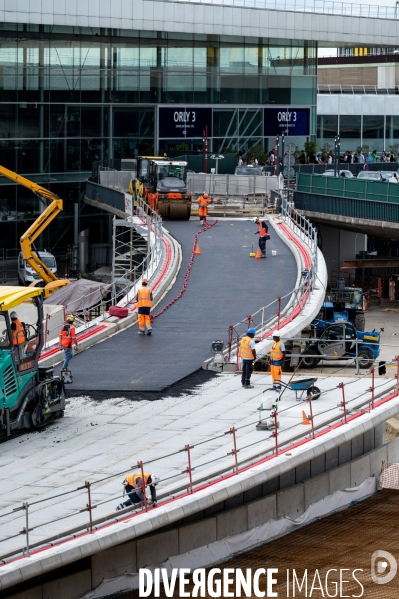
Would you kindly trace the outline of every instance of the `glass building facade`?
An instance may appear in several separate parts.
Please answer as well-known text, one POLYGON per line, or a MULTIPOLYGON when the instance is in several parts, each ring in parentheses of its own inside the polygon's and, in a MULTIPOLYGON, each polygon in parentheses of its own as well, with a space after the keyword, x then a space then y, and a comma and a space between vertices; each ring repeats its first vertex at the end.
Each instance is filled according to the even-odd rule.
POLYGON ((341 151, 355 151, 358 146, 368 146, 371 151, 376 149, 378 153, 384 150, 389 151, 390 146, 398 143, 399 137, 399 116, 386 114, 373 115, 365 114, 348 114, 334 115, 317 115, 317 143, 319 149, 327 146, 330 150, 334 148, 334 139, 337 134, 340 134, 341 144, 341 151))
MULTIPOLYGON (((181 139, 159 136, 159 106, 206 106, 212 109, 209 151, 244 152, 253 145, 263 145, 266 150, 274 146, 274 139, 264 136, 264 106, 307 107, 310 112, 310 136, 316 133, 316 42, 121 30, 2 23, 0 27, 0 164, 20 174, 38 174, 36 180, 48 187, 57 187, 57 192, 66 202, 81 201, 84 190, 84 181, 94 161, 109 158, 125 158, 183 148, 192 152, 202 152, 203 135, 181 139)), ((23 230, 35 216, 28 190, 1 182, 0 212, 8 215, 7 224, 24 219, 23 230)), ((93 219, 109 218, 82 204, 82 213, 93 219)), ((109 226, 96 228, 97 242, 108 236, 109 226)), ((49 250, 61 241, 57 235, 45 244, 49 250)), ((0 237, 9 238, 18 245, 20 229, 12 234, 0 237)), ((67 218, 67 205, 59 221, 67 218)), ((306 137, 294 139, 302 146, 306 137)))

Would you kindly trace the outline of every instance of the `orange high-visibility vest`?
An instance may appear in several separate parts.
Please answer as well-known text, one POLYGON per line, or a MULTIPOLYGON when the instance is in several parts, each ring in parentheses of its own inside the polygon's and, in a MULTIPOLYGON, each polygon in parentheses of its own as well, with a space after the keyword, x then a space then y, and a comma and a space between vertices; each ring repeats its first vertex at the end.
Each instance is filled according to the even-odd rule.
POLYGON ((61 339, 61 346, 64 348, 71 348, 72 346, 73 340, 76 336, 76 334, 75 327, 67 324, 65 325, 64 325, 60 333, 61 339))
POLYGON ((202 196, 197 199, 197 203, 201 204, 200 205, 199 210, 199 215, 202 216, 207 216, 207 205, 212 201, 208 198, 205 198, 202 196))
POLYGON ((138 304, 137 305, 138 308, 145 307, 151 308, 152 306, 151 293, 151 289, 147 287, 143 286, 138 290, 137 297, 138 304))
POLYGON ((270 353, 270 358, 271 362, 277 362, 282 360, 283 358, 283 353, 280 349, 281 344, 281 340, 279 340, 279 341, 273 344, 270 353))
MULTIPOLYGON (((141 483, 139 486, 136 479, 142 478, 141 472, 140 474, 132 474, 127 476, 126 479, 127 484, 134 488, 138 488, 141 487, 141 483)), ((144 482, 146 485, 148 480, 151 476, 151 473, 144 473, 144 482)))
POLYGON ((258 225, 259 233, 260 237, 262 237, 267 235, 267 229, 263 226, 262 222, 259 222, 258 225))
POLYGON ((11 322, 16 325, 16 329, 12 331, 13 345, 18 346, 24 343, 25 341, 25 332, 24 327, 19 319, 15 319, 11 322))
POLYGON ((252 348, 248 345, 251 340, 252 339, 248 336, 244 336, 241 342, 239 350, 238 356, 246 360, 252 360, 254 359, 253 352, 252 348))

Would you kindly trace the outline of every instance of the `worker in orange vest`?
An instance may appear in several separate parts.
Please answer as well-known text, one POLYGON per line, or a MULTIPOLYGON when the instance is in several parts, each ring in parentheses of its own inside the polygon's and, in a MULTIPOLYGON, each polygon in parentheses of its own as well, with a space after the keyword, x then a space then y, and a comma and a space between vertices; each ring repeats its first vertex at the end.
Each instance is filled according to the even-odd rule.
POLYGON ((19 346, 26 342, 26 338, 25 329, 24 325, 18 318, 17 312, 13 311, 10 314, 13 345, 15 346, 19 346))
POLYGON ((261 252, 261 256, 262 258, 266 258, 266 242, 268 234, 268 226, 265 220, 260 221, 258 217, 254 217, 253 221, 258 225, 258 230, 253 234, 259 234, 259 247, 261 252))
POLYGON ((251 375, 253 371, 253 362, 256 358, 255 341, 254 339, 255 335, 255 328, 249 328, 246 334, 241 341, 239 349, 238 355, 242 360, 242 378, 241 376, 242 387, 246 389, 250 389, 254 387, 250 382, 251 375))
POLYGON ((204 192, 204 194, 197 199, 197 203, 199 203, 199 211, 200 225, 202 224, 206 224, 207 222, 206 218, 207 216, 207 208, 208 204, 213 203, 213 200, 209 198, 208 194, 204 192))
POLYGON ((128 475, 123 482, 124 488, 123 495, 127 492, 129 499, 126 501, 119 504, 116 508, 116 510, 120 510, 130 505, 144 501, 144 494, 147 486, 149 486, 151 495, 152 506, 156 508, 157 502, 156 486, 160 479, 155 475, 148 473, 144 473, 144 482, 141 473, 137 473, 128 475))
POLYGON ((270 353, 270 361, 271 373, 273 385, 273 389, 278 392, 281 390, 281 381, 282 371, 286 353, 284 344, 280 338, 280 330, 275 330, 273 334, 273 342, 270 353))
POLYGON ((73 325, 75 318, 71 315, 66 316, 66 321, 60 331, 59 338, 60 347, 64 352, 64 360, 62 370, 67 371, 70 360, 73 358, 73 353, 72 346, 78 351, 78 345, 76 337, 76 331, 73 325))
POLYGON ((142 287, 138 291, 136 297, 137 302, 138 314, 139 335, 145 335, 145 329, 147 329, 147 335, 152 335, 152 328, 150 314, 151 309, 152 305, 153 297, 151 289, 147 286, 148 282, 147 278, 142 278, 142 287))

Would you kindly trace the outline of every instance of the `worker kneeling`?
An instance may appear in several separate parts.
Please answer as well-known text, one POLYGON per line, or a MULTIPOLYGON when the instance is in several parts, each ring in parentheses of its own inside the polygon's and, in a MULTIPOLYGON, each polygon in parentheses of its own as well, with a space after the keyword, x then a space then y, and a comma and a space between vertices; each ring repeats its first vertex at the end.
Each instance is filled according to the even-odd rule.
POLYGON ((281 389, 281 380, 282 372, 285 356, 285 348, 284 344, 280 339, 280 333, 277 329, 273 334, 273 342, 270 353, 270 361, 271 373, 273 385, 273 389, 279 392, 281 389))
POLYGON ((143 481, 141 473, 137 474, 129 474, 123 482, 124 488, 123 496, 126 492, 129 499, 126 501, 119 504, 116 508, 117 511, 134 504, 142 502, 144 501, 144 494, 146 491, 146 487, 149 486, 152 500, 152 506, 156 508, 157 502, 156 486, 160 479, 155 475, 148 473, 144 473, 144 483, 143 481))

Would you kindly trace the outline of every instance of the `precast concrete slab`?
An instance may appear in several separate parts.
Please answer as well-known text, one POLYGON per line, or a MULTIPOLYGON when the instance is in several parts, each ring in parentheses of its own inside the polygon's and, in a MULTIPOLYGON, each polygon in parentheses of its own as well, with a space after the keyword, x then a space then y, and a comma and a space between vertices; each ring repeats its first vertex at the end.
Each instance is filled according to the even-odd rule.
MULTIPOLYGON (((294 288, 297 277, 297 268, 295 258, 285 243, 271 230, 271 240, 267 242, 267 260, 248 257, 254 246, 255 252, 258 240, 256 225, 250 220, 221 221, 199 236, 200 255, 195 255, 186 291, 178 300, 153 322, 153 336, 139 337, 137 324, 77 355, 71 364, 75 382, 67 388, 75 394, 86 393, 94 397, 109 397, 110 393, 129 393, 139 398, 143 392, 159 393, 199 369, 203 361, 211 356, 211 342, 218 339, 228 342, 228 327, 243 321, 239 329, 240 333, 245 332, 247 316, 266 306, 281 296, 283 309, 289 299, 288 293, 294 288), (272 257, 272 249, 277 254, 272 257)), ((184 283, 196 233, 199 229, 198 220, 183 222, 167 222, 166 227, 183 247, 183 261, 175 283, 163 300, 154 310, 155 315, 178 294, 184 283)), ((265 314, 265 320, 276 314, 277 308, 277 302, 265 314)))
MULTIPOLYGON (((268 417, 278 394, 264 390, 271 386, 270 374, 253 375, 254 389, 243 390, 238 376, 223 374, 211 379, 192 394, 165 398, 161 401, 134 402, 121 397, 97 402, 87 397, 72 398, 67 406, 65 418, 44 430, 7 441, 0 456, 0 477, 3 482, 0 504, 0 556, 22 549, 24 540, 18 532, 24 528, 25 513, 12 510, 29 501, 30 543, 35 544, 74 529, 83 529, 88 523, 88 513, 83 511, 87 503, 87 492, 84 486, 85 481, 92 483, 91 496, 95 509, 92 516, 96 519, 114 517, 116 505, 122 500, 122 481, 127 473, 137 468, 137 461, 142 461, 146 470, 160 476, 161 483, 158 488, 160 499, 177 495, 186 489, 188 482, 186 445, 190 444, 194 483, 208 482, 221 473, 230 473, 234 466, 232 435, 225 433, 235 426, 240 465, 271 454, 276 443, 271 431, 257 431, 255 427, 259 419, 258 407, 261 403, 269 410, 261 414, 268 417)), ((282 396, 279 408, 278 443, 288 446, 296 439, 310 438, 311 426, 303 424, 302 412, 309 413, 308 403, 298 400, 290 389, 282 396)), ((312 404, 315 427, 326 425, 333 419, 344 419, 340 402, 342 395, 335 378, 320 377, 317 383, 323 395, 312 404)), ((363 403, 371 400, 370 379, 343 378, 349 418, 363 403)), ((376 384, 376 397, 392 388, 395 380, 380 379, 376 384)), ((272 459, 261 467, 274 470, 272 459)), ((344 439, 351 443, 351 430, 348 424, 348 437, 344 439)))

